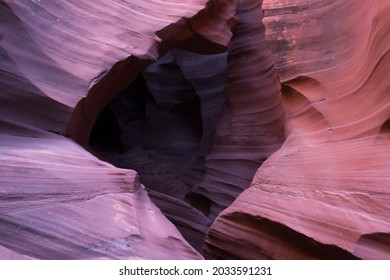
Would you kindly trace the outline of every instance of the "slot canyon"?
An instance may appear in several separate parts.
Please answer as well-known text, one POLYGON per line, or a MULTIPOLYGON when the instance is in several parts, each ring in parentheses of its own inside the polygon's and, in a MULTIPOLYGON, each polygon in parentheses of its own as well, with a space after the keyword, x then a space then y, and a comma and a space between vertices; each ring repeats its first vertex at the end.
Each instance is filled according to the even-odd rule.
POLYGON ((180 1, 100 0, 40 0, 24 1, 0 0, 0 259, 78 260, 83 259, 196 259, 390 259, 390 79, 390 0, 184 0, 180 1))

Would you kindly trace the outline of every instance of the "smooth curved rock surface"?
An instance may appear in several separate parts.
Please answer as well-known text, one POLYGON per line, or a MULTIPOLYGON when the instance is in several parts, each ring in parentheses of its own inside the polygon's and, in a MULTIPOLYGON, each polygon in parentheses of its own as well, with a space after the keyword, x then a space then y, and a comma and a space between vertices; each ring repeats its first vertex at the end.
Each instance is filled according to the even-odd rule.
MULTIPOLYGON (((167 221, 162 213, 150 200, 145 189, 139 184, 137 174, 133 171, 119 169, 98 160, 76 144, 65 138, 51 133, 35 138, 30 135, 0 135, 2 164, 0 168, 1 176, 0 245, 18 254, 39 259, 96 259, 100 258, 119 259, 135 258, 150 259, 192 259, 201 257, 183 238, 172 224, 167 221)), ((2 258, 14 258, 14 254, 2 254, 2 258)))
POLYGON ((390 228, 389 156, 390 140, 388 130, 388 121, 390 116, 389 81, 386 77, 389 70, 390 22, 387 15, 390 8, 390 1, 265 1, 263 5, 265 16, 266 35, 276 61, 276 68, 282 83, 283 103, 287 113, 287 139, 282 148, 270 157, 257 172, 250 188, 242 193, 235 202, 218 217, 211 229, 206 241, 206 255, 210 258, 300 259, 315 258, 342 258, 389 259, 387 239, 379 236, 387 236, 390 228), (302 239, 305 243, 318 244, 314 254, 305 251, 306 246, 296 246, 302 239), (283 225, 275 232, 275 224, 283 225), (234 243, 234 248, 226 245, 234 243))

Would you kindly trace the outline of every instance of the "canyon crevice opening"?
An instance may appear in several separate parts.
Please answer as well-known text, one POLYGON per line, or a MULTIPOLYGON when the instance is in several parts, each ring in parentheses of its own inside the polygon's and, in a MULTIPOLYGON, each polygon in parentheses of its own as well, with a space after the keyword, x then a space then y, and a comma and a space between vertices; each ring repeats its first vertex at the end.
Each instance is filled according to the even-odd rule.
MULTIPOLYGON (((280 83, 274 68, 274 63, 268 43, 265 38, 265 30, 262 21, 263 12, 261 6, 248 10, 245 4, 236 11, 243 17, 253 18, 253 21, 236 23, 240 21, 235 19, 231 41, 227 44, 228 50, 217 48, 205 49, 203 38, 195 37, 177 44, 185 48, 191 44, 191 51, 172 48, 155 62, 138 60, 128 62, 130 66, 124 66, 128 61, 119 61, 108 73, 101 75, 90 91, 85 100, 79 103, 85 112, 90 105, 95 124, 87 123, 91 132, 86 149, 92 148, 94 155, 119 167, 137 171, 152 200, 195 249, 202 253, 206 236, 213 221, 244 189, 248 188, 254 175, 264 160, 281 147, 285 138, 284 133, 285 113, 281 102, 280 83), (245 74, 234 66, 247 59, 249 53, 258 62, 252 75, 245 74), (240 43, 247 30, 252 30, 255 41, 240 43), (125 88, 127 75, 134 80, 125 88), (104 107, 101 100, 112 100, 104 107), (140 68, 131 69, 132 64, 141 65, 140 68), (103 109, 98 117, 96 108, 103 109), (113 90, 122 89, 119 95, 113 90), (102 95, 114 97, 110 99, 102 95)), ((70 135, 85 135, 85 113, 80 117, 77 105, 67 129, 77 127, 70 135)), ((76 138, 81 145, 87 141, 76 138)))
POLYGON ((91 131, 89 146, 95 155, 119 168, 133 169, 139 173, 141 183, 148 189, 153 201, 179 229, 189 243, 202 253, 206 230, 200 233, 196 227, 183 228, 182 221, 186 213, 172 213, 165 201, 161 201, 161 196, 166 196, 170 199, 180 200, 179 203, 193 208, 194 215, 198 214, 203 221, 201 226, 205 229, 211 225, 210 210, 211 199, 195 191, 201 185, 206 173, 206 157, 212 151, 218 123, 230 110, 226 94, 226 86, 228 77, 228 53, 203 55, 177 49, 173 49, 149 66, 102 111, 91 131), (187 231, 194 231, 190 235, 187 231))
POLYGON ((257 0, 187 0, 176 3, 168 1, 84 1, 22 1, 0 0, 0 245, 0 259, 373 259, 389 259, 390 200, 389 153, 390 85, 386 76, 390 69, 390 0, 330 0, 313 1, 257 0))

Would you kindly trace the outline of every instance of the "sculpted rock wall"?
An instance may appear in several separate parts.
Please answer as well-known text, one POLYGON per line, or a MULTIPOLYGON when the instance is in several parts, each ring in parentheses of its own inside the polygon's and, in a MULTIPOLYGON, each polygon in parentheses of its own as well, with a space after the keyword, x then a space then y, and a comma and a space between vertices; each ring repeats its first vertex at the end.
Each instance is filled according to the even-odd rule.
POLYGON ((254 174, 264 160, 281 147, 284 140, 284 129, 285 115, 280 96, 280 86, 269 47, 265 39, 265 30, 261 21, 262 13, 260 1, 239 1, 237 13, 239 24, 235 30, 228 56, 228 65, 229 77, 226 90, 230 110, 223 116, 217 127, 216 134, 211 152, 206 156, 206 172, 205 177, 195 192, 204 195, 212 201, 209 218, 213 219, 236 198, 238 194, 249 186, 254 174))
POLYGON ((235 1, 227 1, 233 5, 221 6, 222 1, 199 1, 174 2, 164 1, 152 1, 146 10, 142 1, 130 1, 118 3, 102 1, 30 1, 24 2, 0 1, 1 18, 0 103, 0 199, 0 246, 1 258, 77 259, 92 258, 198 259, 202 257, 183 238, 176 229, 150 200, 133 171, 119 169, 100 161, 70 140, 60 135, 64 131, 79 143, 87 147, 90 130, 98 115, 111 99, 132 81, 138 73, 173 46, 187 45, 195 49, 202 45, 207 52, 219 52, 227 49, 231 35, 230 30, 235 23, 235 1))
POLYGON ((390 229, 389 170, 389 146, 388 120, 390 116, 389 82, 386 76, 389 70, 390 22, 388 16, 390 1, 264 1, 263 5, 265 16, 266 36, 276 62, 276 69, 282 82, 282 99, 287 112, 287 139, 282 148, 270 157, 257 172, 250 188, 242 193, 234 203, 219 216, 209 232, 206 242, 206 255, 210 258, 254 258, 258 259, 341 258, 390 259, 387 237, 390 229))
MULTIPOLYGON (((389 177, 390 105, 388 92, 390 85, 386 76, 390 69, 389 0, 338 0, 306 1, 264 0, 219 0, 149 1, 146 6, 144 1, 21 1, 0 0, 0 253, 0 258, 73 259, 198 259, 203 258, 184 239, 177 229, 201 252, 206 233, 205 254, 207 258, 277 259, 340 258, 390 258, 388 251, 390 224, 389 177), (145 146, 154 149, 175 149, 174 138, 185 149, 197 151, 196 170, 188 175, 186 181, 193 187, 182 202, 182 195, 148 190, 153 204, 135 172, 115 167, 99 160, 87 151, 92 127, 105 107, 141 74, 155 104, 174 108, 171 122, 166 123, 168 134, 158 140, 167 110, 148 104, 151 132, 145 146), (185 108, 193 110, 197 101, 196 124, 186 119, 185 108), (160 76, 164 67, 168 69, 167 76, 160 76), (175 223, 176 229, 162 214, 175 223), (61 134, 71 137, 78 145, 61 134)), ((115 114, 127 116, 120 97, 111 107, 115 114)), ((130 146, 140 143, 139 135, 131 140, 131 134, 141 127, 134 127, 124 137, 130 146)), ((127 127, 128 123, 119 121, 118 127, 127 127)))

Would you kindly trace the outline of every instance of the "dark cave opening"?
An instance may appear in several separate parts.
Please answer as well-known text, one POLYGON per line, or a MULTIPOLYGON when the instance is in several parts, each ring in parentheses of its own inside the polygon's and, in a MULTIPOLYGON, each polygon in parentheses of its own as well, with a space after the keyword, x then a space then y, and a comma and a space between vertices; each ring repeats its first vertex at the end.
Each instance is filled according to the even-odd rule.
POLYGON ((89 146, 95 156, 120 168, 135 170, 139 175, 140 181, 148 190, 150 198, 179 230, 190 244, 201 253, 206 233, 190 225, 183 224, 183 217, 190 220, 195 216, 202 225, 209 225, 212 201, 207 197, 197 192, 206 174, 206 157, 212 149, 219 120, 230 110, 225 89, 228 78, 227 53, 214 55, 202 55, 174 49, 138 74, 131 84, 116 96, 99 115, 90 135, 89 146))
POLYGON ((211 55, 201 55, 177 49, 172 49, 157 61, 150 65, 134 79, 128 87, 121 92, 110 102, 97 119, 89 139, 90 148, 97 157, 118 167, 137 171, 141 182, 146 188, 183 201, 202 212, 208 217, 210 210, 210 200, 206 197, 196 193, 196 188, 201 184, 206 172, 205 159, 213 147, 214 137, 219 120, 229 109, 225 88, 228 78, 228 72, 227 53, 211 55))
MULTIPOLYGON (((148 91, 145 82, 142 77, 142 75, 138 75, 136 79, 111 102, 100 114, 91 131, 89 145, 94 152, 102 156, 109 152, 123 152, 143 143, 143 135, 145 120, 146 105, 148 96, 148 91), (124 130, 123 121, 130 123, 124 130)), ((115 165, 115 162, 111 162, 115 165)))
POLYGON ((101 151, 109 152, 122 151, 121 137, 121 133, 119 125, 115 116, 115 115, 108 105, 101 113, 92 129, 89 141, 89 145, 93 150, 98 152, 101 151))
POLYGON ((196 164, 202 135, 201 103, 199 98, 190 86, 180 90, 182 95, 186 94, 185 99, 181 96, 179 100, 169 99, 159 100, 159 96, 155 97, 149 90, 147 83, 144 77, 145 73, 140 73, 135 80, 112 101, 101 113, 92 129, 89 141, 90 147, 99 158, 121 168, 132 169, 137 171, 140 177, 140 181, 148 188, 179 199, 183 199, 192 187, 191 178, 193 169, 196 164))

